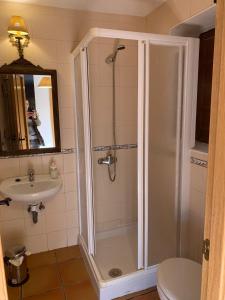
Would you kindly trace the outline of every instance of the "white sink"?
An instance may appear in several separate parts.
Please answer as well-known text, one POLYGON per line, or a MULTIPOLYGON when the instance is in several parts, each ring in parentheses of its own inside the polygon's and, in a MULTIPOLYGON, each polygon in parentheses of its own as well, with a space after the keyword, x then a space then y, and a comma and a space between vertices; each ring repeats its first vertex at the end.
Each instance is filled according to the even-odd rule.
POLYGON ((61 178, 56 179, 52 179, 49 175, 34 175, 34 181, 30 182, 27 176, 21 177, 9 178, 1 182, 0 187, 0 192, 3 196, 8 197, 15 201, 24 202, 31 204, 38 203, 51 197, 55 195, 59 191, 62 186, 62 182, 61 178))

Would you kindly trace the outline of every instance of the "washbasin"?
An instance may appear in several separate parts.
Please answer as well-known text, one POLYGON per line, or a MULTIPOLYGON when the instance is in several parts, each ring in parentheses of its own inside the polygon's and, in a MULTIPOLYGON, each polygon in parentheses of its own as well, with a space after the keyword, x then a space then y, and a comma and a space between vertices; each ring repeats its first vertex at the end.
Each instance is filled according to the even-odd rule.
POLYGON ((30 204, 37 203, 50 198, 56 194, 60 189, 62 185, 62 181, 61 178, 53 179, 48 175, 35 175, 34 181, 29 181, 28 176, 20 177, 9 178, 1 182, 0 187, 0 192, 3 196, 8 197, 15 201, 24 202, 30 204))

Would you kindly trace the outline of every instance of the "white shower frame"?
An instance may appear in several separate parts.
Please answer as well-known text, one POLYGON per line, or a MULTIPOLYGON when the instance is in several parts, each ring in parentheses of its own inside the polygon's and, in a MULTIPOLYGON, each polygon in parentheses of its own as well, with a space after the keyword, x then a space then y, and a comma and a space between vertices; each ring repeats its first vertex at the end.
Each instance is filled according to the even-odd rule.
MULTIPOLYGON (((183 83, 182 89, 178 90, 178 95, 182 100, 182 121, 179 130, 182 138, 177 146, 177 150, 179 150, 179 166, 177 166, 178 173, 176 180, 176 199, 179 210, 178 198, 182 201, 187 201, 189 194, 189 177, 185 171, 181 177, 182 171, 190 168, 189 150, 195 145, 195 129, 197 94, 198 65, 199 43, 198 39, 155 34, 98 28, 91 28, 79 44, 72 52, 74 58, 80 55, 81 63, 82 89, 82 93, 84 117, 84 137, 86 146, 85 153, 87 202, 88 242, 87 246, 81 234, 81 219, 80 222, 80 232, 79 241, 81 245, 87 267, 100 300, 109 300, 127 294, 148 288, 156 285, 156 276, 157 266, 148 266, 148 186, 148 170, 143 166, 147 164, 148 155, 146 155, 148 136, 148 117, 149 87, 149 67, 149 47, 150 44, 159 45, 178 46, 180 50, 179 59, 184 59, 184 63, 182 67, 183 83), (91 139, 88 82, 88 66, 86 50, 90 42, 96 37, 135 40, 138 42, 138 175, 138 258, 137 271, 109 281, 103 280, 93 257, 95 249, 94 211, 92 193, 92 168, 91 147, 90 143, 91 139)), ((80 201, 79 184, 78 186, 78 201, 80 201)), ((182 225, 178 224, 180 227, 179 233, 182 234, 182 225)), ((180 244, 179 249, 181 253, 183 252, 180 244)), ((179 241, 182 241, 179 235, 179 241)))

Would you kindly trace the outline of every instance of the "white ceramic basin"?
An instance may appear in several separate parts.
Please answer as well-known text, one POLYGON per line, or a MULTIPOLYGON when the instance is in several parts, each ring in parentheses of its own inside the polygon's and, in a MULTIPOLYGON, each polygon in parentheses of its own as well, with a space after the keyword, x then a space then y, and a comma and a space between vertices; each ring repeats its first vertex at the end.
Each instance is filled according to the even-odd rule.
POLYGON ((1 182, 0 187, 0 192, 3 196, 8 197, 15 201, 24 202, 29 203, 27 204, 38 203, 52 197, 59 191, 62 185, 62 181, 61 178, 55 179, 51 179, 49 175, 34 175, 34 181, 30 182, 28 179, 28 176, 23 177, 9 178, 1 182))

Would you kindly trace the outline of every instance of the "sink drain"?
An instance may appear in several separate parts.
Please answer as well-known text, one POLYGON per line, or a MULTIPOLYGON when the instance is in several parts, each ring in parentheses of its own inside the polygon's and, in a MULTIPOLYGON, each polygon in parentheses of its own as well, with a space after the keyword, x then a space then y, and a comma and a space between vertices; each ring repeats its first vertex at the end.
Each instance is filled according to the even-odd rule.
POLYGON ((108 273, 110 277, 115 278, 121 276, 123 274, 121 269, 117 268, 112 268, 108 273))

